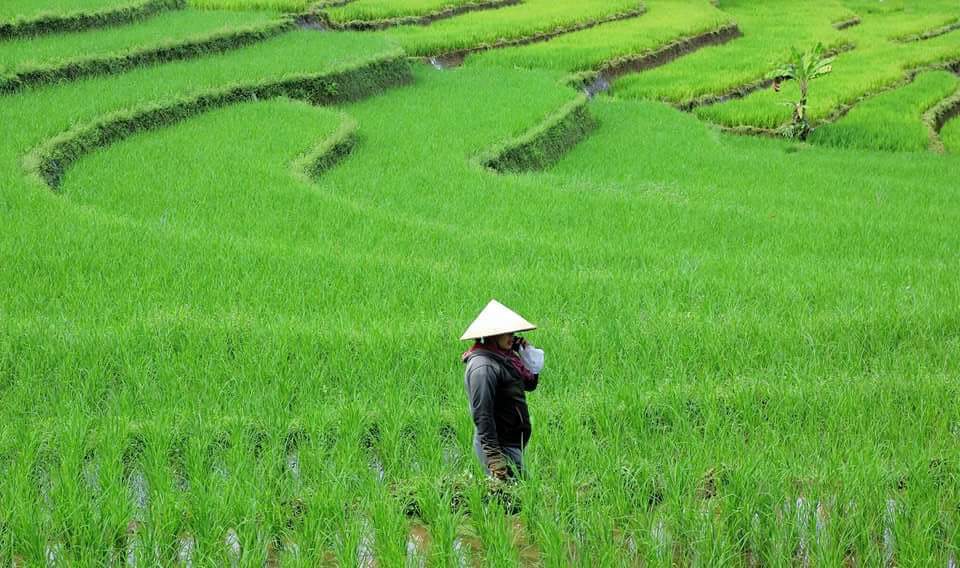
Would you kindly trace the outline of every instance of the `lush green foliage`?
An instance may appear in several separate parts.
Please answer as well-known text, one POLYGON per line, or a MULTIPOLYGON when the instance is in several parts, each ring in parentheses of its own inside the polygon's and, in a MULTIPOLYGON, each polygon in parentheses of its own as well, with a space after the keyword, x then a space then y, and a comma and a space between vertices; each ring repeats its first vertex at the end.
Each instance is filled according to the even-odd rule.
MULTIPOLYGON (((956 32, 917 42, 901 43, 890 41, 888 36, 913 27, 912 21, 901 19, 896 14, 867 19, 860 25, 843 31, 856 45, 855 49, 839 54, 833 64, 833 73, 819 80, 812 86, 809 116, 812 122, 824 120, 843 106, 857 102, 862 97, 874 94, 902 82, 909 71, 922 68, 960 62, 960 43, 956 32)), ((698 116, 722 124, 731 126, 746 125, 775 128, 789 120, 791 111, 781 104, 783 96, 764 89, 744 98, 697 110, 698 116)), ((789 98, 798 98, 796 84, 786 83, 782 91, 789 98)))
POLYGON ((960 120, 954 118, 943 127, 940 133, 942 139, 945 146, 948 151, 956 154, 960 154, 960 120))
POLYGON ((505 41, 518 40, 531 35, 547 33, 583 25, 600 19, 609 18, 639 10, 641 3, 636 0, 528 0, 520 4, 495 10, 473 12, 454 19, 440 21, 427 26, 404 26, 386 31, 411 55, 432 55, 483 46, 491 46, 505 41))
POLYGON ((405 0, 401 2, 386 0, 355 0, 340 6, 333 7, 325 11, 334 22, 347 22, 356 20, 367 21, 372 21, 411 16, 419 16, 438 12, 452 8, 459 8, 482 3, 478 0, 405 0))
MULTIPOLYGON (((846 149, 916 147, 923 110, 956 90, 957 78, 944 72, 922 73, 909 85, 858 102, 858 94, 896 85, 909 67, 953 58, 955 36, 900 43, 889 39, 943 25, 953 14, 945 3, 847 2, 771 4, 799 17, 776 20, 765 2, 650 0, 646 14, 526 47, 469 58, 464 68, 440 71, 415 63, 412 78, 396 38, 414 54, 435 53, 591 24, 637 4, 530 0, 519 5, 371 34, 296 30, 240 48, 0 95, 0 536, 0 564, 136 565, 404 565, 497 565, 909 565, 945 565, 960 554, 960 408, 960 365, 958 156, 846 149), (695 84, 688 61, 700 61, 705 93, 718 93, 741 56, 747 82, 765 76, 792 44, 763 28, 858 45, 811 87, 819 118, 852 97, 858 104, 838 123, 814 131, 820 145, 731 136, 659 102, 589 98, 570 87, 571 72, 593 70, 733 17, 745 36, 680 58, 637 78, 677 69, 675 95, 695 84), (541 324, 529 337, 547 350, 548 367, 531 399, 535 433, 527 455, 530 477, 497 500, 482 480, 470 446, 473 427, 463 394, 459 332, 492 295, 541 324), (41 162, 58 172, 54 191, 32 172, 41 162), (850 15, 853 7, 864 23, 839 32, 829 25, 850 15)), ((161 41, 161 28, 150 19, 132 28, 106 28, 47 52, 54 63, 95 45, 94 58, 161 41)), ((960 123, 954 118, 940 133, 949 151, 960 152, 960 123)), ((741 100, 747 114, 759 100, 770 91, 741 100)), ((734 104, 703 108, 724 117, 734 104)))
POLYGON ((41 3, 34 0, 4 0, 0 5, 0 21, 13 20, 17 18, 31 19, 39 16, 54 15, 66 15, 81 12, 108 10, 139 4, 143 4, 146 0, 139 1, 135 0, 45 0, 41 3))
POLYGON ((833 22, 851 17, 852 13, 839 2, 794 2, 790 0, 773 0, 761 2, 737 1, 722 3, 723 10, 732 16, 743 33, 743 37, 721 46, 708 47, 668 65, 644 73, 625 76, 616 82, 614 89, 617 96, 628 98, 641 98, 683 102, 709 95, 723 94, 763 80, 769 72, 787 59, 793 47, 808 48, 821 43, 834 50, 848 41, 843 34, 833 27, 833 22))
POLYGON ((924 112, 939 101, 956 91, 960 82, 955 75, 942 71, 921 74, 909 85, 874 97, 857 106, 836 123, 828 124, 817 129, 811 138, 812 142, 842 147, 899 151, 925 151, 929 144, 929 129, 921 119, 924 112))
POLYGON ((88 31, 43 36, 0 42, 0 80, 4 76, 27 70, 62 65, 80 57, 87 59, 121 55, 127 53, 182 43, 251 26, 263 25, 273 19, 268 14, 252 12, 200 12, 185 10, 164 13, 141 23, 123 25, 104 30, 88 31))
POLYGON ((529 68, 547 68, 571 72, 593 70, 605 63, 624 57, 651 52, 680 38, 695 36, 731 24, 732 19, 709 4, 698 0, 648 0, 644 2, 647 11, 641 16, 565 35, 544 43, 537 43, 481 53, 467 58, 470 65, 511 66, 529 68))
POLYGON ((191 6, 203 9, 257 10, 296 12, 305 10, 314 2, 311 0, 188 0, 191 6))

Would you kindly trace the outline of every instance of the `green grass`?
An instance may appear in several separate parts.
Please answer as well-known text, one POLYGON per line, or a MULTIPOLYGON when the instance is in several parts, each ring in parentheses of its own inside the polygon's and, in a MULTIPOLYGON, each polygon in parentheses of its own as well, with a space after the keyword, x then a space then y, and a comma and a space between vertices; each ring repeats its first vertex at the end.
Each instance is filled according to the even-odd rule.
POLYGON ((5 0, 0 6, 0 21, 15 20, 19 18, 28 18, 32 19, 41 16, 55 15, 59 16, 87 12, 107 10, 142 4, 148 1, 146 0, 44 0, 40 3, 35 0, 5 0))
POLYGON ((469 13, 453 19, 439 21, 427 26, 403 26, 384 32, 393 38, 411 55, 422 56, 493 45, 499 42, 517 40, 538 34, 567 29, 583 24, 626 13, 643 5, 638 0, 528 0, 518 5, 469 13))
POLYGON ((744 36, 721 46, 707 47, 665 66, 642 73, 624 76, 614 83, 614 92, 618 97, 662 100, 673 102, 685 102, 704 96, 722 94, 762 79, 788 55, 792 47, 812 46, 819 42, 835 48, 849 41, 844 32, 834 30, 832 23, 852 16, 851 12, 839 2, 831 1, 814 3, 785 0, 775 0, 760 3, 744 1, 721 2, 721 9, 736 21, 744 36))
MULTIPOLYGON (((517 7, 466 15, 428 26, 369 34, 296 31, 240 49, 0 96, 0 480, 0 564, 177 564, 182 542, 193 542, 193 565, 358 565, 370 554, 383 566, 405 565, 410 523, 424 524, 430 536, 426 565, 461 565, 458 551, 469 547, 481 565, 739 565, 944 565, 960 551, 959 489, 960 361, 956 154, 877 151, 733 136, 660 103, 599 97, 587 104, 599 127, 545 172, 499 175, 478 165, 492 150, 535 131, 582 95, 564 85, 570 71, 661 42, 695 20, 662 12, 661 1, 636 20, 545 42, 559 53, 510 50, 474 60, 454 71, 416 65, 412 84, 332 109, 284 99, 245 101, 126 138, 80 157, 54 192, 24 171, 24 156, 49 140, 124 113, 244 85, 329 73, 400 52, 389 37, 430 51, 534 33, 559 25, 547 4, 532 0, 517 7), (527 481, 513 489, 523 508, 515 515, 490 498, 469 445, 473 427, 463 394, 460 331, 492 295, 542 326, 527 336, 547 350, 547 370, 530 398, 534 427, 527 481), (313 180, 303 175, 304 160, 355 128, 353 151, 313 180), (240 557, 231 557, 229 534, 237 534, 240 557)), ((815 101, 882 85, 907 66, 950 57, 956 40, 949 35, 903 46, 882 39, 946 15, 946 7, 913 5, 896 25, 861 1, 846 3, 865 18, 856 38, 863 59, 837 59, 837 72, 813 84, 815 101)), ((907 127, 957 79, 942 73, 923 73, 911 85, 865 101, 833 128, 850 130, 861 121, 874 129, 849 135, 853 145, 881 138, 907 145, 919 140, 907 127)), ((564 25, 624 7, 595 3, 558 16, 564 25)), ((941 132, 947 150, 959 151, 957 119, 941 132)), ((733 63, 703 75, 709 85, 722 84, 733 63)), ((832 19, 819 16, 794 22, 807 33, 832 19)), ((738 23, 750 4, 720 1, 738 23)), ((761 59, 744 51, 744 65, 758 73, 761 59)), ((649 73, 681 65, 698 52, 649 73)), ((773 102, 790 99, 789 83, 773 102)))
MULTIPOLYGON (((815 80, 811 85, 809 116, 814 121, 824 120, 844 105, 854 103, 863 97, 897 85, 910 70, 960 61, 960 45, 957 32, 918 42, 902 43, 891 42, 877 32, 888 30, 890 26, 876 25, 866 18, 862 25, 847 30, 857 45, 856 49, 839 55, 834 62, 832 73, 815 80)), ((769 90, 758 91, 744 98, 696 110, 699 117, 718 123, 731 126, 747 125, 774 128, 789 120, 791 111, 784 103, 798 97, 796 85, 787 82, 779 94, 769 90)))
POLYGON ((428 15, 447 9, 479 4, 478 0, 404 0, 400 2, 393 0, 355 0, 344 5, 330 8, 325 11, 333 22, 368 21, 373 21, 404 17, 428 15))
POLYGON ((940 133, 941 138, 948 152, 956 154, 960 154, 960 121, 955 118, 945 124, 940 133))
POLYGON ((229 10, 261 10, 287 12, 297 12, 306 10, 311 4, 316 3, 311 0, 188 0, 189 4, 194 7, 200 9, 229 10))
POLYGON ((925 151, 929 144, 929 128, 921 119, 924 112, 941 100, 956 91, 960 80, 954 75, 945 71, 921 73, 911 84, 870 99, 857 106, 839 121, 818 128, 810 138, 811 142, 833 146, 894 151, 925 151))
POLYGON ((43 36, 0 42, 0 76, 37 68, 62 65, 78 59, 78 53, 82 59, 116 56, 138 51, 174 45, 219 34, 224 34, 242 28, 261 26, 273 20, 269 15, 260 13, 216 12, 200 12, 185 10, 161 14, 146 21, 103 29, 43 36))
POLYGON ((467 61, 471 65, 553 69, 573 72, 593 70, 605 63, 624 57, 646 53, 657 49, 679 38, 695 36, 731 23, 731 18, 702 0, 651 0, 644 3, 648 11, 640 17, 617 22, 562 36, 547 42, 490 51, 470 56, 467 61))

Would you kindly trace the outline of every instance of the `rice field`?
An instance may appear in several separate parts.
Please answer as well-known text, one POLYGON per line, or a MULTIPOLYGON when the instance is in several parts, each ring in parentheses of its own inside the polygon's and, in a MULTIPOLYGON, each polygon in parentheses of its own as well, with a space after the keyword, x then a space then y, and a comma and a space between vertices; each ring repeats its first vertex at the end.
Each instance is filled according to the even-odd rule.
POLYGON ((960 153, 960 121, 955 119, 948 122, 943 128, 940 134, 946 148, 951 152, 956 153, 960 153))
MULTIPOLYGON (((197 1, 122 21, 95 21, 0 39, 0 67, 7 74, 40 68, 44 79, 0 93, 0 460, 0 564, 15 566, 569 566, 779 565, 954 566, 960 553, 960 293, 958 68, 956 3, 850 0, 800 3, 691 0, 556 2, 529 0, 371 31, 339 31, 294 18, 309 10, 334 22, 428 16, 463 2, 359 0, 344 5, 197 1), (457 336, 493 296, 541 326, 526 336, 547 352, 547 368, 529 400, 533 425, 524 481, 501 487, 486 480, 474 452, 457 336), (731 133, 730 126, 777 127, 787 120, 796 85, 755 91, 795 41, 843 47, 830 74, 812 81, 809 107, 816 124, 808 142, 731 133), (421 57, 469 51, 461 61, 421 57), (737 26, 720 44, 704 38, 737 26)), ((74 9, 64 2, 5 4, 2 21, 74 9)), ((79 11, 121 5, 88 2, 79 11)))

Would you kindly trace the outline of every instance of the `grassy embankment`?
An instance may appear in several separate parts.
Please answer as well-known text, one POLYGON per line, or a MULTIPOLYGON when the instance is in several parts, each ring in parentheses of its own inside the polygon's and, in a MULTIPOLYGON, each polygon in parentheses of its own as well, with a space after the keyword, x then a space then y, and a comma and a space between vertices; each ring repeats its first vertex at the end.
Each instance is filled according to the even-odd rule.
POLYGON ((331 21, 336 23, 363 22, 374 22, 401 18, 416 17, 470 8, 478 8, 486 4, 491 4, 491 0, 406 0, 402 2, 387 0, 355 0, 340 6, 335 6, 325 10, 331 21))
MULTIPOLYGON (((960 61, 960 45, 956 31, 921 41, 902 42, 891 39, 916 31, 917 23, 907 14, 893 12, 880 14, 864 15, 862 25, 842 31, 857 47, 836 57, 831 74, 818 79, 811 87, 809 117, 816 122, 827 120, 848 105, 855 104, 864 98, 903 85, 912 70, 939 66, 960 61)), ((697 116, 727 126, 753 126, 774 129, 789 120, 791 110, 783 102, 797 99, 797 88, 793 82, 787 82, 779 94, 769 90, 758 91, 744 98, 697 109, 697 116)), ((949 11, 934 18, 926 18, 920 13, 919 20, 937 26, 953 17, 949 11)))
POLYGON ((696 36, 732 24, 732 18, 709 4, 698 0, 649 0, 643 3, 647 10, 641 17, 616 22, 561 36, 548 42, 506 48, 472 55, 467 58, 467 65, 515 67, 533 69, 550 69, 569 72, 581 72, 594 70, 622 59, 654 51, 679 39, 696 36))
POLYGON ((954 118, 948 122, 943 128, 940 133, 942 139, 947 151, 957 154, 960 154, 960 120, 954 118))
POLYGON ((241 44, 251 40, 237 39, 243 36, 267 35, 280 25, 274 16, 260 12, 229 12, 180 10, 161 14, 145 21, 108 28, 9 40, 0 43, 0 89, 45 80, 52 81, 81 75, 94 69, 99 72, 117 71, 129 64, 183 56, 187 52, 194 56, 220 50, 232 43, 241 44))
POLYGON ((811 46, 819 42, 833 49, 838 49, 849 41, 843 32, 834 28, 833 23, 851 18, 855 15, 840 2, 832 1, 813 3, 776 0, 772 2, 725 2, 721 4, 723 11, 735 20, 743 33, 742 37, 721 46, 708 47, 665 66, 643 73, 624 76, 615 82, 613 92, 617 97, 660 100, 680 104, 751 88, 763 82, 769 72, 790 53, 791 46, 811 46))
POLYGON ((520 4, 492 10, 473 12, 451 19, 439 21, 427 26, 399 26, 384 33, 398 42, 409 55, 426 56, 473 49, 506 45, 531 37, 576 29, 602 21, 638 14, 642 9, 642 3, 637 0, 529 0, 520 4))
POLYGON ((941 100, 955 92, 960 84, 960 79, 946 71, 921 73, 910 85, 871 98, 853 108, 850 112, 838 121, 818 128, 811 137, 811 142, 833 146, 892 151, 926 151, 929 146, 930 128, 921 120, 924 112, 941 100))

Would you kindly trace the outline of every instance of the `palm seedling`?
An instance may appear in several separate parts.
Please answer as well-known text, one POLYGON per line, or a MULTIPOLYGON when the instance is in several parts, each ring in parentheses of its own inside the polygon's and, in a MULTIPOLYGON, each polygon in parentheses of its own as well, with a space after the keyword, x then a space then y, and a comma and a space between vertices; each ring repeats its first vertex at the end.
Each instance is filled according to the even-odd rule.
POLYGON ((813 79, 831 72, 834 56, 824 57, 824 46, 819 42, 812 50, 805 52, 793 48, 789 59, 771 73, 775 90, 779 91, 780 82, 793 79, 797 81, 800 95, 798 101, 789 103, 793 108, 791 123, 781 129, 785 136, 795 139, 805 140, 809 134, 811 129, 807 116, 807 109, 809 89, 809 84, 813 79))

